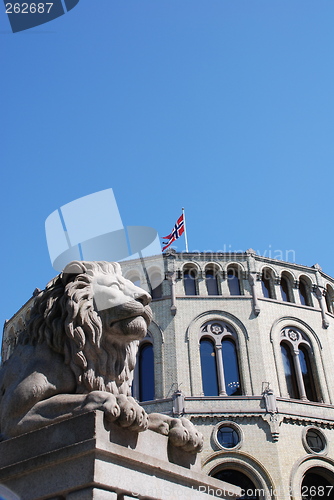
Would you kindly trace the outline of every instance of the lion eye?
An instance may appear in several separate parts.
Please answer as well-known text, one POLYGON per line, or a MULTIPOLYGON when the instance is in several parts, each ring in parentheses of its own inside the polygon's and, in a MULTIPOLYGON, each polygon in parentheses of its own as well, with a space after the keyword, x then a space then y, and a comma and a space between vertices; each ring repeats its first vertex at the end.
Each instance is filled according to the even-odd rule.
POLYGON ((118 283, 112 282, 114 283, 112 283, 108 286, 116 288, 119 290, 120 290, 120 287, 118 283))

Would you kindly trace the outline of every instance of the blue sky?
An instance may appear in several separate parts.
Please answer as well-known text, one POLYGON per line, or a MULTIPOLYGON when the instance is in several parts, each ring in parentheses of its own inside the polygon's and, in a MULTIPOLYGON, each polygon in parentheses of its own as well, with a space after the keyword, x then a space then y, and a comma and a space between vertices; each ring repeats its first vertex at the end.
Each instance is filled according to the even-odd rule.
MULTIPOLYGON (((186 210, 189 250, 245 250, 251 247, 263 254, 293 250, 296 262, 311 266, 318 262, 326 273, 334 276, 332 223, 333 219, 334 41, 334 1, 326 0, 81 0, 73 10, 53 22, 12 35, 4 10, 0 8, 0 48, 1 82, 0 105, 1 145, 2 281, 1 322, 13 315, 37 287, 42 288, 55 274, 50 262, 45 239, 44 222, 48 215, 62 205, 82 196, 113 187, 124 224, 152 226, 162 235, 168 234, 184 206, 186 210)), ((174 248, 184 250, 183 237, 174 248)))

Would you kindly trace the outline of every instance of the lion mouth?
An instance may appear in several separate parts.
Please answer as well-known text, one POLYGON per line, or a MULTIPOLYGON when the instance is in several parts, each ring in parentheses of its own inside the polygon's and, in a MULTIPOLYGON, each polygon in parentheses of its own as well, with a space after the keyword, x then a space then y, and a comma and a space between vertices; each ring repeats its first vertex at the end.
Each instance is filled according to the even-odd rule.
POLYGON ((101 312, 102 319, 105 326, 112 334, 114 338, 120 336, 118 335, 124 336, 129 339, 139 339, 144 338, 147 332, 147 328, 151 321, 153 316, 151 308, 147 305, 145 306, 137 301, 132 301, 101 312))
POLYGON ((135 319, 136 318, 143 318, 145 321, 147 326, 149 325, 151 321, 153 316, 151 308, 148 306, 144 306, 142 311, 138 315, 138 311, 133 311, 133 313, 131 314, 118 315, 117 319, 114 320, 110 322, 109 327, 111 328, 115 325, 121 321, 131 321, 135 319))

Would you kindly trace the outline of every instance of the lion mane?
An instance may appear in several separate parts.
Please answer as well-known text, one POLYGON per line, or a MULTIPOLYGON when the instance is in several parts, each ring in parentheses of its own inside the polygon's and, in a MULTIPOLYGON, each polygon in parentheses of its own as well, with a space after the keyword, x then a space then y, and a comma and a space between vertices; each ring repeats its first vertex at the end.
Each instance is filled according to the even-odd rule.
POLYGON ((76 266, 77 272, 64 272, 49 282, 45 289, 36 296, 27 327, 20 335, 18 339, 18 344, 28 344, 35 345, 46 342, 50 349, 64 356, 65 363, 69 365, 76 379, 76 393, 85 393, 97 390, 109 392, 115 395, 121 394, 130 395, 132 381, 139 341, 135 340, 114 343, 106 349, 103 340, 103 332, 102 321, 96 308, 92 283, 95 273, 114 274, 119 282, 125 283, 119 264, 107 262, 76 262, 71 264, 76 266))

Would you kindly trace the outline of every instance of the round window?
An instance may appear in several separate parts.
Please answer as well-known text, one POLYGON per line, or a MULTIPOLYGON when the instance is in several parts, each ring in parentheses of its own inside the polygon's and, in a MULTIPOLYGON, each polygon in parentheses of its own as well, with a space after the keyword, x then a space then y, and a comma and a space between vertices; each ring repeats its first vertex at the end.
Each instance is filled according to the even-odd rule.
POLYGON ((325 438, 319 430, 312 428, 307 430, 306 435, 306 441, 307 445, 312 452, 316 453, 320 453, 324 451, 326 447, 326 442, 325 438))
POLYGON ((217 434, 217 440, 221 447, 230 449, 235 447, 239 444, 240 440, 240 437, 237 431, 234 427, 228 426, 222 426, 218 429, 217 434))

